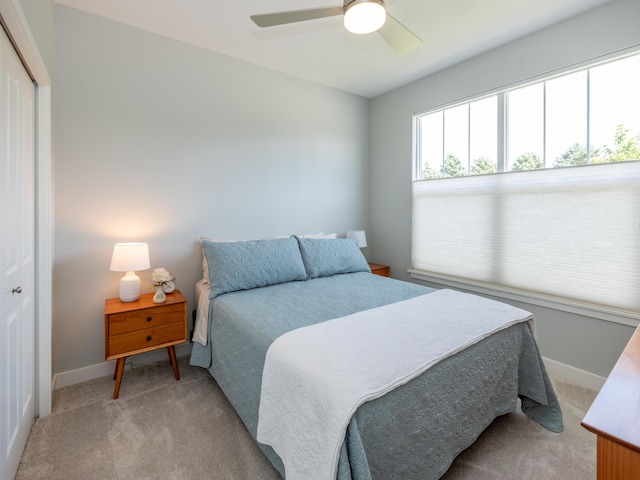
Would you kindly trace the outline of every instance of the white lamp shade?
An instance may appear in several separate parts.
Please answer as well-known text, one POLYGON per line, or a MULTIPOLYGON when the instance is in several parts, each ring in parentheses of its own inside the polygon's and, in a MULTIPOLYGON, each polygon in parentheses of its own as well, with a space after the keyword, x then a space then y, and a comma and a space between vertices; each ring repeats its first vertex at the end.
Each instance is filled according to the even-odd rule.
POLYGON ((356 239, 358 244, 358 248, 363 248, 367 247, 366 235, 364 230, 349 230, 347 233, 346 238, 356 239))
POLYGON ((347 30, 356 34, 365 34, 373 32, 377 30, 383 26, 386 20, 386 11, 382 0, 355 0, 347 6, 344 15, 344 25, 347 30))
POLYGON ((148 245, 145 243, 117 243, 114 248, 110 267, 110 271, 130 272, 149 269, 150 267, 148 245))
POLYGON ((114 248, 110 269, 112 271, 128 272, 122 278, 120 282, 119 295, 122 302, 132 302, 138 300, 140 296, 141 286, 140 278, 135 273, 136 270, 145 270, 150 268, 148 245, 145 243, 117 243, 114 248))

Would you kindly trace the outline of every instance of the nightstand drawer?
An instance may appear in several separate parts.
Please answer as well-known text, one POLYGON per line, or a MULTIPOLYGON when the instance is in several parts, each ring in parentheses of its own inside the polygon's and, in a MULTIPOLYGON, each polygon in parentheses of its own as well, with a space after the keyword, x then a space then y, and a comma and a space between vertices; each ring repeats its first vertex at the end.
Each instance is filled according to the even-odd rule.
POLYGON ((170 324, 123 334, 110 337, 108 341, 108 357, 124 353, 130 353, 140 349, 144 349, 170 342, 173 342, 185 339, 184 322, 178 322, 170 324))
POLYGON ((165 305, 147 309, 132 311, 109 315, 108 321, 109 327, 109 335, 117 335, 170 324, 181 320, 185 310, 185 304, 173 304, 171 305, 165 305))

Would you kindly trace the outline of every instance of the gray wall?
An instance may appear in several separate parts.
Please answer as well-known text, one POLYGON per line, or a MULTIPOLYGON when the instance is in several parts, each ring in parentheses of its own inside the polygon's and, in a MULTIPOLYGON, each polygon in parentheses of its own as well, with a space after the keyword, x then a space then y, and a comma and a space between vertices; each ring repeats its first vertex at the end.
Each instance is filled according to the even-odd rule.
MULTIPOLYGON (((55 199, 55 228, 53 317, 53 367, 55 374, 104 362, 104 298, 117 297, 120 273, 108 271, 114 243, 121 241, 148 241, 152 268, 165 267, 177 276, 177 284, 193 305, 193 286, 202 275, 199 236, 240 239, 322 231, 343 234, 350 228, 368 228, 369 101, 84 13, 56 5, 56 74, 54 78, 55 199)), ((150 271, 139 272, 144 287, 150 285, 150 271)))
POLYGON ((45 64, 50 77, 54 75, 55 59, 55 47, 54 0, 19 0, 20 5, 26 18, 42 59, 45 64))
MULTIPOLYGON (((53 364, 56 374, 103 362, 103 298, 116 296, 120 274, 107 270, 114 242, 136 239, 150 243, 152 266, 166 266, 178 276, 178 284, 192 301, 192 286, 200 274, 199 235, 245 238, 322 230, 342 233, 351 227, 367 228, 371 260, 392 265, 393 276, 409 281, 412 147, 411 119, 414 112, 640 42, 640 33, 633 21, 640 17, 640 4, 633 0, 619 0, 370 101, 341 93, 60 6, 54 8, 51 0, 20 0, 53 81, 55 166, 55 214, 53 364)), ((538 316, 540 347, 547 358, 605 377, 631 334, 633 328, 523 304, 538 316)), ((151 272, 142 272, 143 282, 151 272)))
MULTIPOLYGON (((371 100, 371 171, 370 232, 372 239, 372 261, 391 264, 393 277, 410 280, 407 270, 411 267, 411 246, 412 114, 470 96, 623 48, 640 43, 640 31, 637 20, 640 16, 640 3, 636 0, 618 0, 420 80, 371 100)), ((534 306, 519 304, 537 314, 540 347, 544 357, 601 376, 607 376, 633 331, 631 327, 534 306)))

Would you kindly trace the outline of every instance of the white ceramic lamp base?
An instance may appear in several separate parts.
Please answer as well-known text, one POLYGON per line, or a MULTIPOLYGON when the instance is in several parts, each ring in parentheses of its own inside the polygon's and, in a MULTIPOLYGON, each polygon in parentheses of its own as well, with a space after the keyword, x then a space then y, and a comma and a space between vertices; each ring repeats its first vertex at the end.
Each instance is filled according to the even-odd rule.
POLYGON ((141 285, 140 278, 133 272, 127 272, 122 278, 120 282, 119 295, 121 302, 131 302, 139 300, 141 289, 141 285))

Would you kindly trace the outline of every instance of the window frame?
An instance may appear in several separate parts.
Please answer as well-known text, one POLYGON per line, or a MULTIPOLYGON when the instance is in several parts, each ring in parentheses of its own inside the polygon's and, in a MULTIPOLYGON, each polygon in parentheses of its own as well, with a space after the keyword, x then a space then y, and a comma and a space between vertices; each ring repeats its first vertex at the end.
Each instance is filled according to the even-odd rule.
MULTIPOLYGON (((496 96, 498 103, 498 118, 497 155, 496 162, 498 174, 511 172, 507 169, 508 165, 508 93, 544 82, 544 93, 546 97, 546 82, 587 70, 586 136, 587 165, 591 164, 591 153, 590 106, 589 89, 591 88, 590 69, 635 56, 640 56, 640 50, 637 45, 603 55, 581 62, 540 74, 518 82, 509 83, 477 94, 473 94, 462 98, 413 113, 413 172, 412 181, 430 180, 422 177, 422 148, 420 140, 422 135, 420 118, 430 114, 441 112, 452 109, 488 98, 496 96)), ((543 145, 542 160, 545 168, 564 168, 562 167, 547 167, 546 150, 546 145, 543 145)), ((544 114, 543 136, 546 135, 546 112, 544 114)), ((467 162, 470 173, 472 159, 468 156, 467 162)), ((443 159, 441 165, 443 165, 446 154, 443 140, 443 159)), ((547 109, 545 101, 542 109, 547 109)), ((447 178, 442 176, 439 180, 447 178)), ((445 134, 443 126, 443 138, 445 134)))

